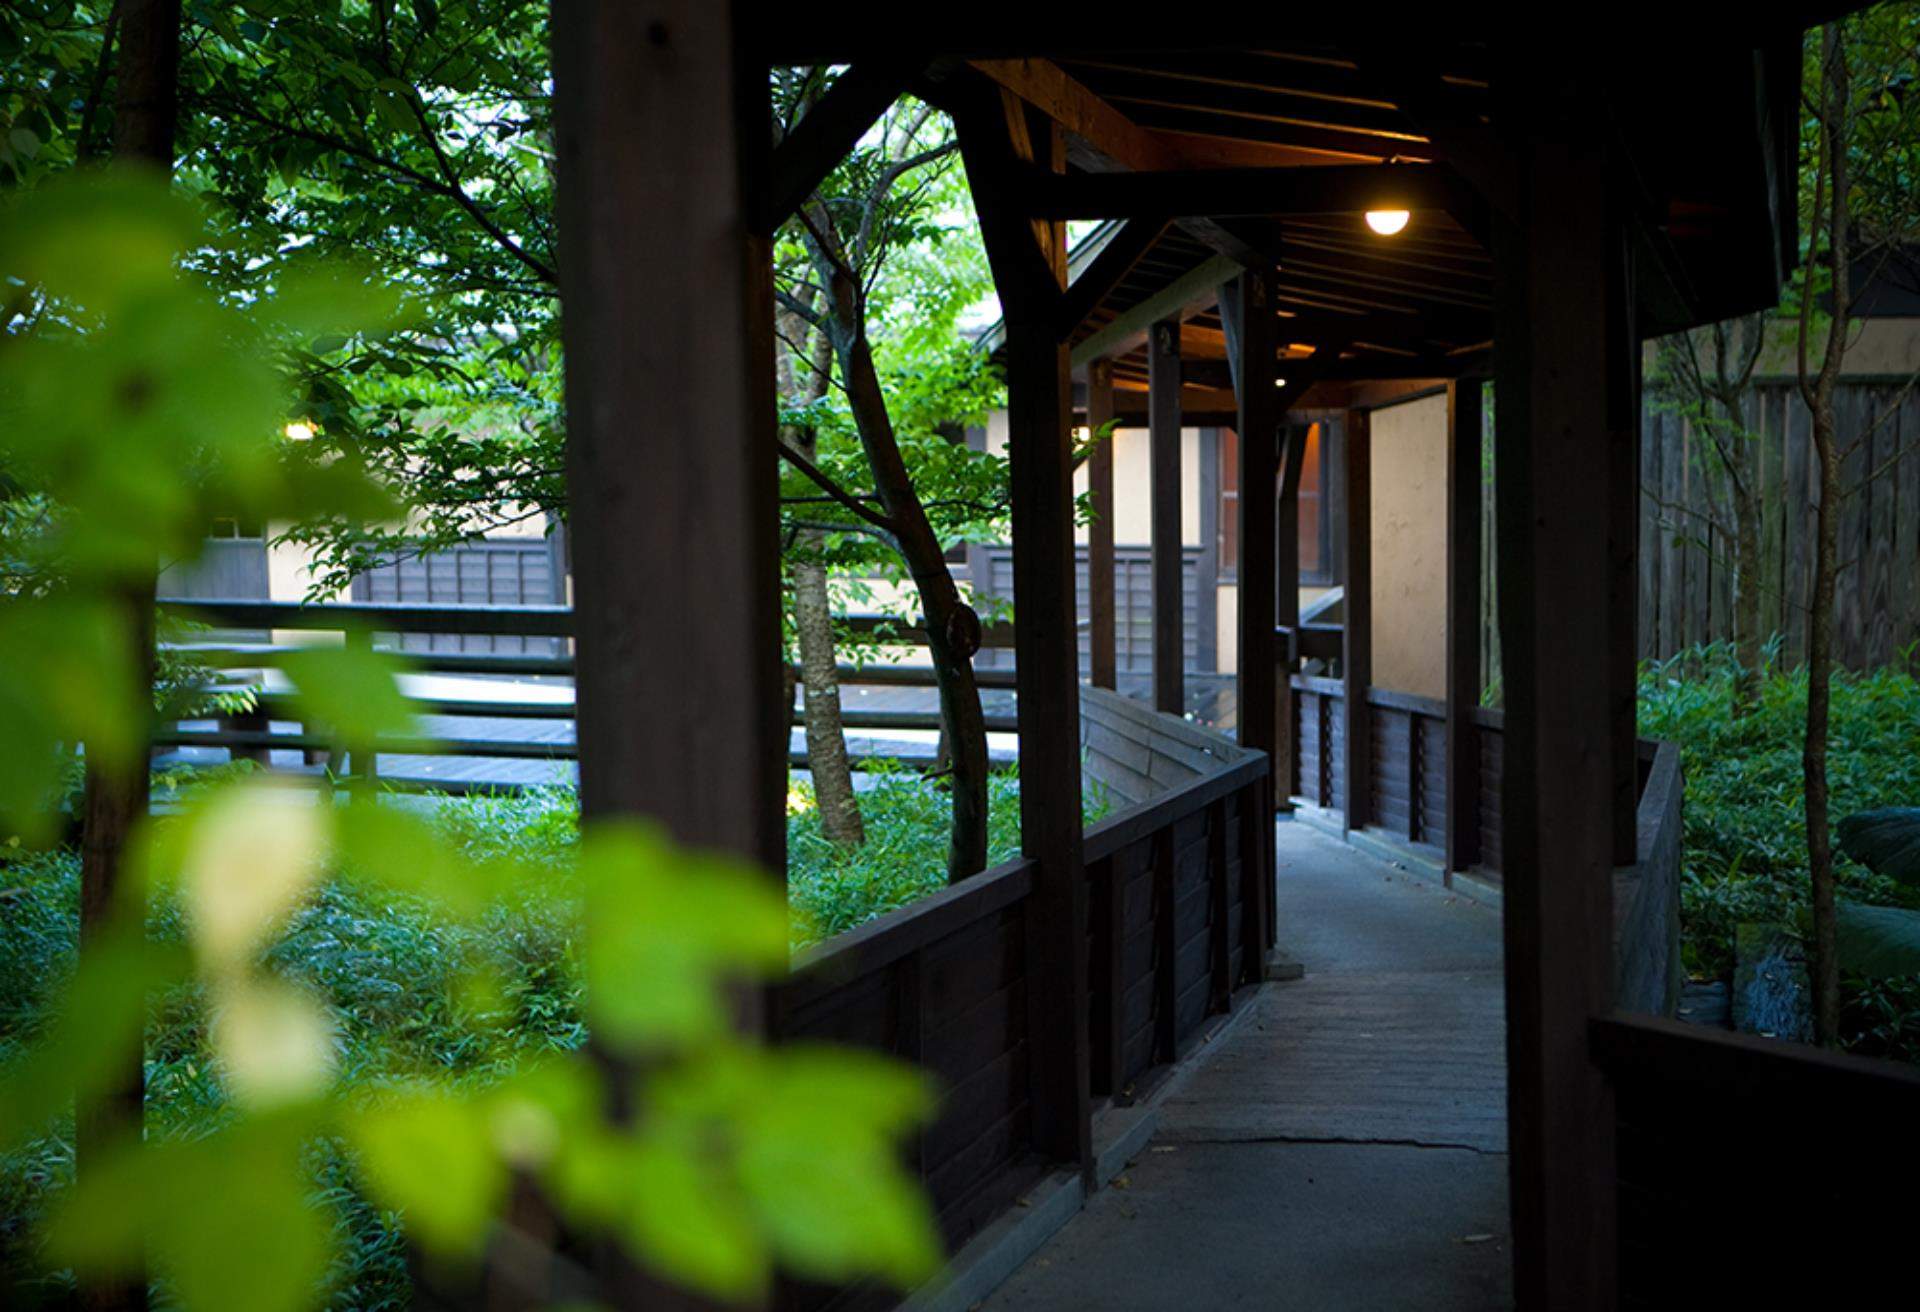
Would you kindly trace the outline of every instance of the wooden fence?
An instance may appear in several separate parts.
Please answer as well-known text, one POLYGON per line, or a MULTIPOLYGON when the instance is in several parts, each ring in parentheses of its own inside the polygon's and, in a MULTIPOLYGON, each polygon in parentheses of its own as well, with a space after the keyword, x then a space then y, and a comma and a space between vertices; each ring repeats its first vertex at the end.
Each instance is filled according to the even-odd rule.
MULTIPOLYGON (((264 640, 273 631, 338 635, 348 641, 395 651, 410 673, 572 681, 572 611, 563 605, 489 606, 363 602, 322 605, 246 600, 162 598, 166 610, 262 638, 251 643, 224 633, 184 648, 213 666, 251 673, 278 668, 297 646, 264 640), (524 648, 473 649, 478 638, 508 639, 524 648)), ((557 731, 574 719, 572 697, 513 695, 510 683, 497 695, 411 698, 419 714, 476 720, 480 727, 459 735, 380 740, 358 761, 323 726, 300 724, 293 696, 277 690, 260 693, 254 711, 223 718, 216 727, 196 728, 197 720, 164 726, 153 740, 158 746, 214 748, 264 761, 270 751, 300 750, 314 766, 327 759, 335 772, 372 778, 380 753, 513 761, 572 761, 578 754, 571 736, 553 732, 535 735, 486 728, 489 721, 546 721, 557 731)), ((938 711, 847 709, 842 722, 852 730, 938 730, 938 711)), ((934 688, 933 672, 927 666, 842 666, 842 684, 934 688)), ((925 632, 879 616, 848 616, 842 624, 882 646, 924 647, 925 632)), ((384 780, 389 787, 452 791, 517 786, 454 777, 423 779, 401 777, 384 780)), ((1012 690, 1015 673, 1010 669, 977 669, 976 679, 983 689, 1012 690)), ((1011 646, 1011 633, 1004 625, 989 627, 983 638, 990 649, 1011 646)), ((890 753, 888 758, 910 767, 930 766, 934 753, 890 753)), ((1014 716, 992 713, 984 719, 990 732, 1014 732, 1014 716)), ((807 764, 803 751, 789 758, 796 768, 807 764)))

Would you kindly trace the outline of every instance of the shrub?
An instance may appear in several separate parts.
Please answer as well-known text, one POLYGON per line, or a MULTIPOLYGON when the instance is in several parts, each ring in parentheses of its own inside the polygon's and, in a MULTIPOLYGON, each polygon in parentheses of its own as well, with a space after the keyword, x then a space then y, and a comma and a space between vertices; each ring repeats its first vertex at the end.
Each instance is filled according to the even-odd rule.
MULTIPOLYGON (((1742 922, 1804 923, 1809 889, 1802 761, 1807 689, 1806 670, 1768 669, 1758 704, 1742 717, 1732 715, 1736 660, 1731 644, 1713 644, 1642 666, 1638 725, 1643 736, 1673 741, 1681 747, 1686 790, 1682 897, 1683 949, 1688 969, 1695 977, 1726 978, 1732 973, 1735 927, 1742 922)), ((1832 685, 1829 774, 1834 818, 1884 806, 1920 804, 1920 682, 1899 667, 1864 673, 1836 672, 1832 685)), ((1920 1000, 1920 987, 1888 980, 1868 990, 1861 980, 1847 982, 1848 1033, 1875 1051, 1919 1053, 1912 1003, 1920 1000)), ((1835 853, 1840 897, 1859 903, 1912 906, 1915 893, 1835 853)))

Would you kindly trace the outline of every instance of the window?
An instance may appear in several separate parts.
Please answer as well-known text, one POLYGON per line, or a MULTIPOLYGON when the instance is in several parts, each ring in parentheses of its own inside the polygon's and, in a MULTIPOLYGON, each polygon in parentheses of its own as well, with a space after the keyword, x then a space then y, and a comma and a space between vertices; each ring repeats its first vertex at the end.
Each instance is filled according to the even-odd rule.
MULTIPOLYGON (((1327 584, 1332 582, 1331 517, 1327 510, 1328 470, 1322 447, 1323 425, 1316 423, 1307 428, 1298 501, 1300 583, 1327 584)), ((1223 428, 1219 440, 1220 492, 1218 544, 1223 578, 1232 579, 1237 571, 1239 543, 1238 524, 1240 481, 1237 433, 1223 428)))

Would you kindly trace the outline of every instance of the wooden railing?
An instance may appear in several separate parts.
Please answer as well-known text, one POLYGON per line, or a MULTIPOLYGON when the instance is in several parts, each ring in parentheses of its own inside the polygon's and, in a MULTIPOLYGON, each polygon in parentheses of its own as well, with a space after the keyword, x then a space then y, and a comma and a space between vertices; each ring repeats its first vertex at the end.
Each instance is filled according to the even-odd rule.
POLYGON ((1646 1016, 1615 1016, 1591 1022, 1590 1050, 1615 1091, 1619 1306, 1624 1308, 1723 1307, 1811 1307, 1874 1303, 1872 1270, 1894 1271, 1912 1238, 1910 1184, 1920 1167, 1920 1138, 1912 1125, 1920 1100, 1920 1069, 1646 1016))
MULTIPOLYGON (((1048 946, 1036 940, 1028 909, 1035 884, 1046 872, 1019 858, 821 944, 798 959, 793 976, 773 991, 770 1010, 778 1036, 856 1043, 916 1061, 939 1077, 945 1089, 939 1120, 913 1145, 913 1161, 933 1200, 949 1244, 959 1246, 1006 1209, 1050 1166, 1034 1151, 1035 1088, 1031 1055, 1032 965, 1048 946)), ((1257 880, 1270 879, 1272 801, 1267 758, 1171 717, 1146 711, 1122 720, 1100 689, 1082 689, 1092 714, 1083 716, 1083 735, 1102 719, 1139 726, 1128 738, 1188 747, 1197 733, 1209 739, 1184 776, 1175 777, 1173 756, 1150 792, 1086 830, 1081 878, 1089 882, 1089 1016, 1093 1096, 1125 1102, 1189 1049, 1211 1018, 1229 1008, 1235 988, 1258 979, 1265 928, 1244 914, 1257 880)), ((830 1291, 788 1291, 782 1305, 813 1307, 832 1301, 830 1291)))
MULTIPOLYGON (((344 635, 346 641, 374 647, 401 633, 566 638, 572 634, 572 611, 564 606, 469 606, 362 603, 307 605, 285 602, 161 599, 166 609, 226 628, 344 635)), ((578 752, 570 737, 536 741, 504 732, 377 741, 365 761, 354 761, 323 725, 276 731, 273 725, 299 722, 292 697, 273 690, 258 696, 256 711, 223 718, 215 729, 164 725, 154 740, 157 746, 213 748, 260 759, 273 750, 300 750, 312 764, 329 759, 337 773, 376 774, 378 753, 436 755, 501 760, 573 760, 578 752)), ((442 675, 572 679, 572 655, 506 655, 430 652, 401 656, 408 671, 442 675)), ((572 698, 498 696, 412 698, 418 713, 480 720, 572 722, 572 698)), ((236 671, 276 669, 295 645, 220 641, 184 646, 211 666, 236 671)), ((870 710, 844 709, 843 724, 854 730, 938 730, 941 720, 936 710, 870 710)), ((844 630, 882 646, 925 646, 925 630, 874 614, 840 617, 844 630)), ((842 682, 848 686, 935 687, 930 666, 839 666, 842 682)), ((982 689, 1012 690, 1016 674, 1012 669, 979 669, 975 676, 982 689)), ((396 780, 390 786, 457 790, 467 785, 456 779, 396 780)), ((1015 716, 992 713, 984 718, 988 732, 1015 732, 1015 716)), ((983 637, 988 646, 1011 646, 1010 627, 991 624, 983 637)), ((928 766, 934 761, 932 752, 890 754, 906 766, 928 766)), ((793 765, 805 765, 804 753, 794 753, 793 765)))
MULTIPOLYGON (((1670 1015, 1678 1001, 1682 781, 1677 747, 1641 739, 1636 859, 1615 874, 1614 921, 1619 1005, 1629 1010, 1670 1015)), ((1371 687, 1367 696, 1369 749, 1362 789, 1365 836, 1388 841, 1429 864, 1447 867, 1448 777, 1446 767, 1446 706, 1436 699, 1371 687)), ((1348 793, 1344 683, 1334 679, 1295 674, 1292 679, 1296 747, 1291 786, 1296 800, 1344 823, 1348 793)), ((1455 863, 1493 886, 1506 880, 1501 844, 1504 717, 1499 709, 1475 707, 1469 717, 1473 735, 1464 785, 1473 792, 1461 814, 1472 820, 1455 846, 1455 863)))
MULTIPOLYGON (((1082 741, 1088 746, 1088 786, 1105 788, 1120 808, 1086 830, 1081 868, 1066 877, 1087 881, 1089 956, 1088 1019, 1094 1096, 1124 1102, 1155 1081, 1260 974, 1269 932, 1260 889, 1271 882, 1272 785, 1267 757, 1174 717, 1159 715, 1098 689, 1083 689, 1082 741)), ((955 884, 806 951, 768 996, 769 1025, 776 1038, 838 1041, 897 1055, 927 1068, 944 1087, 940 1115, 912 1146, 912 1166, 930 1194, 949 1245, 962 1244, 1012 1205, 1053 1164, 1035 1149, 1036 1100, 1043 1097, 1030 1044, 1038 1002, 1034 965, 1048 949, 1031 914, 1036 886, 1050 874, 1023 857, 955 884)), ((399 632, 568 633, 570 616, 555 608, 286 607, 271 603, 193 603, 190 610, 216 622, 254 628, 399 632)), ((409 658, 414 669, 466 673, 569 674, 568 658, 434 654, 409 658)), ((248 747, 328 745, 325 734, 242 734, 229 728, 218 733, 170 732, 165 740, 248 747)), ((422 709, 450 715, 540 715, 556 709, 441 698, 422 701, 422 709)), ((268 646, 209 653, 234 669, 271 666, 287 649, 268 646)), ((782 1307, 825 1307, 841 1294, 789 1285, 778 1298, 782 1307)), ((453 749, 472 753, 557 752, 549 745, 464 742, 453 749)), ((876 682, 905 684, 914 677, 895 666, 860 670, 876 682)), ((1012 671, 982 671, 984 684, 1011 684, 1012 671)), ((263 713, 291 709, 269 695, 263 713)))

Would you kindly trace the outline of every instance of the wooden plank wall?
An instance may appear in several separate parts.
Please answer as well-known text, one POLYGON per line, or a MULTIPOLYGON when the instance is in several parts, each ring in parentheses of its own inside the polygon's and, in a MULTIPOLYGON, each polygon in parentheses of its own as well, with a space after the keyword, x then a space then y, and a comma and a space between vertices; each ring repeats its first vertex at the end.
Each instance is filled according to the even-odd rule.
MULTIPOLYGON (((1855 670, 1892 664, 1920 635, 1920 394, 1893 383, 1855 382, 1837 388, 1835 405, 1844 450, 1843 483, 1854 490, 1843 503, 1839 530, 1834 639, 1836 661, 1855 670)), ((1704 518, 1711 506, 1728 504, 1710 439, 1680 417, 1648 410, 1642 421, 1640 657, 1665 658, 1693 644, 1732 638, 1732 541, 1704 518)), ((1763 509, 1760 593, 1763 631, 1783 635, 1782 657, 1790 665, 1804 661, 1811 582, 1813 525, 1818 484, 1807 411, 1793 384, 1767 381, 1752 389, 1746 422, 1753 434, 1763 509)))
MULTIPOLYGON (((865 1047, 919 1063, 936 1078, 943 1092, 941 1115, 912 1148, 949 1245, 958 1247, 1007 1206, 1045 1169, 1033 1145, 1026 932, 1034 864, 1022 858, 941 891, 928 899, 841 936, 798 961, 794 974, 771 994, 772 1031, 784 1040, 806 1039, 865 1047)), ((799 1292, 791 1305, 810 1308, 825 1302, 799 1292)))

